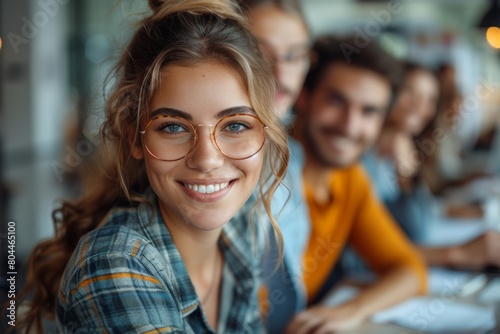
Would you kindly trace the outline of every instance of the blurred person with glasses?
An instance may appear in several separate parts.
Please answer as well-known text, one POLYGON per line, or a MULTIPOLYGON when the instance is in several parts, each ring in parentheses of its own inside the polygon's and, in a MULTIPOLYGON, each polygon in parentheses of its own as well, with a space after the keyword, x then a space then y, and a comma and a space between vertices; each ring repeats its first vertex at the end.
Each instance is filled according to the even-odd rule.
MULTIPOLYGON (((268 252, 263 265, 264 283, 260 293, 261 302, 268 333, 280 333, 294 314, 304 309, 307 303, 302 277, 300 260, 303 256, 309 235, 310 224, 308 211, 303 196, 303 187, 300 175, 304 164, 304 155, 301 145, 290 136, 288 140, 291 156, 287 173, 281 186, 276 189, 271 202, 273 216, 277 217, 277 221, 284 239, 283 265, 281 265, 277 244, 268 252)), ((274 99, 274 108, 284 126, 291 126, 294 118, 293 106, 301 89, 310 63, 309 52, 310 44, 309 30, 299 0, 239 0, 240 5, 248 17, 251 30, 257 39, 262 52, 272 66, 276 87, 274 99)))
MULTIPOLYGON (((43 330, 42 322, 45 317, 55 319, 60 333, 121 333, 259 333, 263 331, 257 296, 263 239, 259 216, 250 216, 252 205, 259 211, 271 212, 271 197, 285 174, 289 156, 285 132, 273 110, 274 84, 271 71, 236 4, 227 0, 194 0, 176 1, 148 0, 153 13, 143 19, 123 53, 116 70, 116 85, 105 108, 106 118, 101 130, 103 172, 94 176, 100 181, 77 202, 64 202, 53 214, 56 227, 56 236, 37 245, 29 258, 28 280, 18 304, 25 301, 28 309, 15 328, 43 330)), ((277 245, 281 245, 281 238, 273 216, 269 214, 277 245)))
POLYGON ((297 99, 310 63, 309 53, 310 43, 309 31, 300 3, 296 0, 239 0, 240 5, 247 13, 252 32, 258 41, 263 54, 271 63, 276 84, 276 88, 274 104, 276 110, 282 119, 287 120, 292 114, 291 109, 297 99))

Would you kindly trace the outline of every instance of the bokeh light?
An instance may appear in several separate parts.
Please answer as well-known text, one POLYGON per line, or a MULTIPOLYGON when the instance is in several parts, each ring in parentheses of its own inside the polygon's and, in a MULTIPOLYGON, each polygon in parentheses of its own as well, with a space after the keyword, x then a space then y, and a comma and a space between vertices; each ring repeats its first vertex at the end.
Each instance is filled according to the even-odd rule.
POLYGON ((489 27, 486 33, 486 38, 488 42, 493 48, 500 49, 500 28, 496 27, 489 27))

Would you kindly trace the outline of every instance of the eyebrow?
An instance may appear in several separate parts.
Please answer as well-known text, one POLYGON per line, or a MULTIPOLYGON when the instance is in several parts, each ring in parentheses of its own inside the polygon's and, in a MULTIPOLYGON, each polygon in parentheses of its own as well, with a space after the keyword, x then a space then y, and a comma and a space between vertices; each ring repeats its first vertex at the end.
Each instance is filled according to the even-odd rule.
POLYGON ((341 101, 342 103, 347 104, 349 103, 349 99, 340 91, 336 89, 328 89, 327 94, 328 98, 331 99, 336 99, 341 101))
POLYGON ((228 116, 236 114, 255 114, 255 112, 251 107, 245 106, 239 106, 235 107, 232 107, 221 111, 215 115, 215 118, 218 119, 228 116))
MULTIPOLYGON (((159 108, 152 112, 150 116, 150 120, 158 116, 171 116, 183 118, 192 121, 193 117, 188 113, 177 109, 171 108, 159 108)), ((214 118, 219 119, 228 116, 236 114, 255 114, 255 111, 251 108, 247 106, 238 106, 222 110, 215 115, 214 118)))
MULTIPOLYGON (((340 100, 341 103, 346 104, 350 104, 351 102, 347 96, 340 91, 336 89, 330 89, 328 92, 328 98, 331 99, 336 99, 340 100)), ((379 113, 384 114, 386 109, 385 109, 371 104, 367 104, 362 106, 362 110, 364 113, 368 112, 370 113, 375 112, 379 113)))

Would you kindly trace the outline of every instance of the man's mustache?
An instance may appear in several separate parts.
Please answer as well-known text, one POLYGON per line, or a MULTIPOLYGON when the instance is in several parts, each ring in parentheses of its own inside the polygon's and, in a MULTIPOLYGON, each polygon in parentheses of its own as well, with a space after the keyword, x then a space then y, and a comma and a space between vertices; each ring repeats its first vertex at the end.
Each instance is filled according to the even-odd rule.
POLYGON ((328 127, 322 127, 317 130, 321 133, 328 136, 335 136, 339 137, 343 139, 351 140, 352 141, 356 141, 356 138, 336 128, 328 127))

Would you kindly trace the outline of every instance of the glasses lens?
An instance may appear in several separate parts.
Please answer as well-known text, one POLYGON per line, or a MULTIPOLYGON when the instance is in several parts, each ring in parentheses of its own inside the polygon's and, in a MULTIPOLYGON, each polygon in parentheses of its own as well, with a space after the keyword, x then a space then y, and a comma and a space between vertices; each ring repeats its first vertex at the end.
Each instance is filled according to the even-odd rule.
POLYGON ((288 66, 292 70, 299 70, 308 63, 308 59, 309 51, 305 45, 304 47, 299 47, 288 50, 284 53, 278 54, 277 52, 261 46, 262 53, 273 65, 277 65, 288 66))
POLYGON ((256 117, 249 115, 234 115, 222 119, 217 125, 215 131, 215 140, 220 150, 227 156, 234 159, 245 159, 257 153, 263 146, 265 138, 263 125, 256 117))
POLYGON ((145 146, 152 155, 161 160, 174 161, 183 158, 191 149, 194 143, 194 130, 191 124, 187 121, 181 118, 166 116, 161 116, 152 120, 147 127, 144 136, 145 146))

